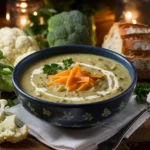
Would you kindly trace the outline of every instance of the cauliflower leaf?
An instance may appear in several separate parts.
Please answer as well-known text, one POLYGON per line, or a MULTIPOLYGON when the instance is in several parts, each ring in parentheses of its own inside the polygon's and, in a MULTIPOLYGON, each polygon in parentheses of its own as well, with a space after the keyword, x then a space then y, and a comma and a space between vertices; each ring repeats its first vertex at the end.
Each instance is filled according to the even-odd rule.
MULTIPOLYGON (((1 63, 0 64, 0 91, 4 91, 11 92, 13 91, 12 76, 13 67, 12 66, 1 63)), ((0 53, 0 59, 6 59, 1 50, 0 53)))

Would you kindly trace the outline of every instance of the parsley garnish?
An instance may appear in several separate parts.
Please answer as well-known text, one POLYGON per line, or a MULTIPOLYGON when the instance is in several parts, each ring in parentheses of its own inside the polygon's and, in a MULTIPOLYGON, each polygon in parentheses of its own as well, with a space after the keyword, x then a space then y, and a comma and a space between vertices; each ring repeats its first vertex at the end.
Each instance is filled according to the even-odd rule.
POLYGON ((55 64, 55 63, 48 65, 50 64, 45 64, 43 68, 43 72, 46 74, 56 74, 58 70, 67 70, 69 66, 70 67, 74 62, 71 57, 70 59, 69 59, 63 60, 63 63, 64 67, 59 65, 60 64, 55 64))
POLYGON ((64 69, 64 70, 68 69, 68 67, 72 65, 74 62, 72 59, 72 58, 64 60, 63 59, 64 69))
POLYGON ((146 103, 147 96, 150 91, 150 83, 137 83, 136 87, 134 91, 135 94, 137 95, 136 98, 137 103, 144 104, 142 103, 146 103))
POLYGON ((62 67, 60 65, 56 64, 49 64, 51 65, 46 64, 46 66, 45 64, 43 70, 45 74, 53 74, 57 73, 58 70, 62 70, 62 67))

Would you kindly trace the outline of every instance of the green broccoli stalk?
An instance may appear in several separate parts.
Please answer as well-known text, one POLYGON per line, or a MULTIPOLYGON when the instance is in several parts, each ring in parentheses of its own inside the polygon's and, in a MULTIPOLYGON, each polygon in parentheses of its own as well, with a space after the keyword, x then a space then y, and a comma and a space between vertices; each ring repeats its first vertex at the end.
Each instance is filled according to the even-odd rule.
POLYGON ((55 15, 51 17, 48 21, 48 32, 47 39, 50 47, 56 46, 72 44, 80 44, 91 45, 95 45, 96 42, 95 41, 94 31, 92 30, 93 20, 89 17, 88 17, 79 11, 75 10, 68 12, 63 12, 55 15))

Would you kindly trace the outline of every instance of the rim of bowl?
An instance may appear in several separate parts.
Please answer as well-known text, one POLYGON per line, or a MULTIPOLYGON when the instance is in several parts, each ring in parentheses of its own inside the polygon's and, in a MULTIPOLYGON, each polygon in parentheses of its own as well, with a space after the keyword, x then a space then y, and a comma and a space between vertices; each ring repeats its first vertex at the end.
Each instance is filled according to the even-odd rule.
MULTIPOLYGON (((89 48, 99 48, 103 50, 108 51, 114 55, 116 55, 124 59, 125 62, 129 64, 130 67, 133 71, 134 76, 131 82, 131 83, 127 89, 121 93, 111 98, 105 100, 93 102, 87 103, 83 103, 79 104, 81 103, 74 104, 55 102, 45 100, 37 98, 28 94, 21 89, 15 81, 15 77, 14 76, 16 71, 19 67, 21 65, 22 61, 24 61, 29 58, 29 57, 34 55, 38 53, 39 53, 40 55, 41 51, 45 51, 51 48, 46 48, 42 50, 40 50, 26 57, 20 61, 14 69, 13 72, 12 77, 12 81, 14 86, 20 93, 26 97, 27 97, 35 101, 42 102, 42 103, 54 105, 66 107, 80 107, 84 106, 95 105, 101 103, 101 104, 104 103, 111 101, 113 101, 119 98, 124 96, 125 95, 131 90, 133 89, 136 84, 137 80, 137 73, 135 68, 125 57, 118 53, 111 50, 95 46, 85 45, 78 45, 70 44, 72 45, 67 45, 61 46, 51 47, 54 48, 73 47, 71 46, 78 48, 86 47, 89 48)), ((126 67, 127 71, 129 70, 126 67)), ((117 62, 119 61, 114 60, 117 62)), ((120 64, 122 65, 121 62, 120 64)), ((111 59, 110 57, 109 59, 111 59)))

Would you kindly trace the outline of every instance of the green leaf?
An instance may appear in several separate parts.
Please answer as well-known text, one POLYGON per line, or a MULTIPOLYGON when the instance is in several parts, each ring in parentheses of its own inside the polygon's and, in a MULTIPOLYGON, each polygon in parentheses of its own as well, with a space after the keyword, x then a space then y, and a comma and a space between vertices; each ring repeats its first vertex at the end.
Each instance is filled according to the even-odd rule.
POLYGON ((48 41, 47 43, 46 39, 48 32, 48 19, 53 15, 57 13, 58 12, 54 9, 43 8, 37 11, 37 15, 35 15, 32 13, 31 12, 28 16, 30 23, 24 26, 24 30, 27 34, 28 35, 33 37, 37 42, 41 50, 42 49, 47 48, 48 46, 48 41))
POLYGON ((45 66, 44 64, 43 72, 46 74, 56 74, 58 70, 62 70, 62 67, 57 64, 52 64, 50 65, 46 64, 45 66))
POLYGON ((1 63, 0 64, 0 71, 2 71, 2 70, 7 68, 11 70, 12 71, 13 71, 13 67, 12 66, 1 63))
MULTIPOLYGON (((14 90, 13 88, 12 79, 12 75, 13 67, 9 65, 2 63, 0 63, 0 91, 12 92, 14 90)), ((0 59, 6 59, 9 63, 9 60, 5 57, 4 56, 1 50, 0 53, 0 59)))
POLYGON ((58 70, 67 70, 69 66, 71 66, 74 62, 72 59, 72 58, 64 60, 63 59, 63 63, 64 67, 61 66, 57 64, 53 64, 55 63, 48 65, 49 64, 45 64, 43 68, 43 72, 46 74, 56 74, 58 70))
POLYGON ((12 75, 1 75, 0 73, 0 91, 11 92, 14 90, 12 82, 12 75))
POLYGON ((40 48, 41 49, 48 48, 49 47, 48 42, 48 41, 44 39, 45 40, 39 41, 38 40, 38 44, 40 48))
POLYGON ((7 100, 8 103, 7 106, 12 107, 16 105, 13 101, 14 100, 7 100))
POLYGON ((136 98, 137 103, 144 104, 142 103, 146 103, 147 96, 150 91, 150 83, 137 83, 136 87, 134 91, 135 94, 137 95, 136 98))
POLYGON ((5 57, 3 54, 3 53, 0 49, 0 59, 4 59, 5 57))
POLYGON ((64 68, 65 70, 69 68, 67 67, 70 67, 74 62, 72 59, 72 58, 64 60, 63 59, 64 68))
POLYGON ((28 24, 24 26, 23 30, 30 36, 34 38, 36 37, 36 36, 33 31, 29 24, 28 24))

